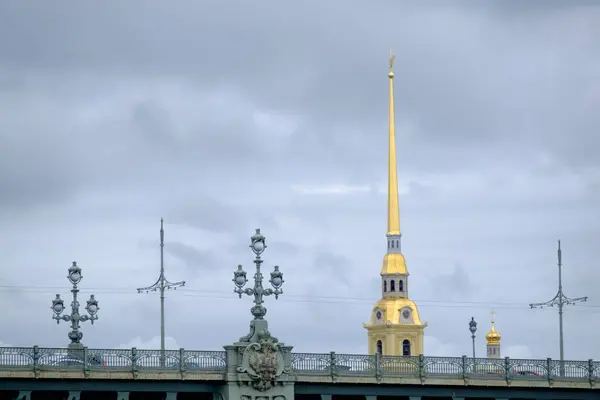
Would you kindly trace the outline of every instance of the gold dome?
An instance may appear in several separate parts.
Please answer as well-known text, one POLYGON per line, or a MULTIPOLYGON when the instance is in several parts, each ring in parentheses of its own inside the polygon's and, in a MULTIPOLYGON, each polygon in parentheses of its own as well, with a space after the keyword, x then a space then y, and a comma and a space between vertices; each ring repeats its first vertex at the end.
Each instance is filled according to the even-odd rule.
POLYGON ((383 325, 387 325, 387 321, 394 325, 399 324, 401 319, 401 313, 403 309, 408 308, 411 310, 412 324, 417 325, 422 325, 416 304, 412 300, 405 298, 382 298, 374 305, 370 323, 364 325, 369 326, 376 325, 376 314, 375 310, 381 310, 384 320, 383 325))
POLYGON ((407 269, 405 258, 402 253, 389 253, 384 256, 383 264, 380 275, 393 274, 408 274, 407 269))
POLYGON ((495 328, 494 314, 492 311, 492 319, 491 321, 492 325, 490 330, 486 335, 486 340, 488 345, 496 345, 500 343, 501 337, 500 333, 497 332, 495 328))

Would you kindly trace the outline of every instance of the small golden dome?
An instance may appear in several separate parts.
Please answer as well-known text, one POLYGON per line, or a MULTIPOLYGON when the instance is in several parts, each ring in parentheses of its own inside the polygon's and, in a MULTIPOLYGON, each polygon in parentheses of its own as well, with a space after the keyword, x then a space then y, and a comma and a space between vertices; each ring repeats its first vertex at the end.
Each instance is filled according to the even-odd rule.
POLYGON ((485 337, 488 345, 496 345, 500 343, 501 337, 500 333, 497 332, 495 328, 494 314, 492 311, 492 318, 491 323, 492 325, 490 330, 486 335, 485 337))
POLYGON ((383 265, 380 273, 381 275, 394 274, 408 274, 405 257, 400 253, 389 253, 384 256, 383 265))

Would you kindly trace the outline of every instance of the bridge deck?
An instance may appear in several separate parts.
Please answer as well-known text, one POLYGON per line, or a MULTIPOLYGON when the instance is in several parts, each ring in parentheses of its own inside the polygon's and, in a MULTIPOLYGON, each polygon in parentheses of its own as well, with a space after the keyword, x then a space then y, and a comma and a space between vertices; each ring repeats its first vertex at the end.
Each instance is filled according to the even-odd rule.
MULTIPOLYGON (((315 384, 339 383, 391 385, 430 385, 459 386, 553 388, 597 388, 596 382, 600 380, 600 362, 590 360, 586 361, 527 360, 519 359, 472 359, 465 357, 397 357, 338 354, 291 353, 290 358, 293 367, 290 373, 296 383, 315 384)), ((194 381, 217 382, 227 380, 226 351, 169 350, 109 349, 91 349, 75 350, 40 348, 12 348, 0 348, 0 379, 64 379, 83 380, 194 381)))

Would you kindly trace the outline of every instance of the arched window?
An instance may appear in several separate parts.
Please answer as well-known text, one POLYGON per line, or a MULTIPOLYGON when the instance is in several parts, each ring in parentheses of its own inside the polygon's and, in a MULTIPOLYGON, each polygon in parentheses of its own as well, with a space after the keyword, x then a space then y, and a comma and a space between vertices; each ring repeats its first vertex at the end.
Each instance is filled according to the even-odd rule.
POLYGON ((411 354, 411 346, 410 341, 405 339, 402 343, 402 352, 403 356, 410 356, 411 354))
POLYGON ((384 283, 384 287, 383 291, 386 292, 387 292, 387 281, 382 282, 384 283))
POLYGON ((398 283, 398 291, 402 292, 403 291, 404 291, 403 285, 403 281, 401 280, 399 280, 398 283))
POLYGON ((390 282, 390 291, 393 292, 395 291, 395 282, 396 281, 392 280, 390 282))
POLYGON ((383 349, 382 341, 380 340, 378 341, 377 342, 377 353, 380 355, 382 355, 383 349))

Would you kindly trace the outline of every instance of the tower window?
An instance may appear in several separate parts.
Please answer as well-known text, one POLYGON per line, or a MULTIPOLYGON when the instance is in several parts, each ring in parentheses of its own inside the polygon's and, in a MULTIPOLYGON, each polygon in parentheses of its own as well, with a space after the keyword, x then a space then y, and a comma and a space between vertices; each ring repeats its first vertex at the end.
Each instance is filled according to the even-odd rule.
POLYGON ((387 281, 384 281, 383 284, 384 284, 383 291, 386 292, 387 292, 387 281))
POLYGON ((403 291, 404 291, 403 285, 403 281, 401 280, 399 280, 398 283, 398 291, 402 292, 403 291))
POLYGON ((492 348, 493 355, 494 354, 496 354, 496 348, 492 348))
POLYGON ((405 356, 410 356, 411 354, 411 346, 410 341, 405 339, 402 343, 402 355, 405 356))
POLYGON ((382 355, 382 347, 383 349, 382 341, 380 340, 378 341, 377 342, 377 353, 380 355, 382 355))
POLYGON ((393 292, 395 291, 395 282, 396 281, 392 280, 390 282, 390 291, 393 292))

